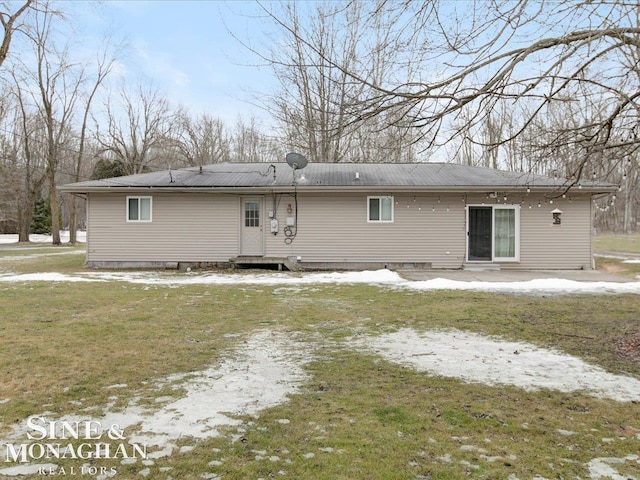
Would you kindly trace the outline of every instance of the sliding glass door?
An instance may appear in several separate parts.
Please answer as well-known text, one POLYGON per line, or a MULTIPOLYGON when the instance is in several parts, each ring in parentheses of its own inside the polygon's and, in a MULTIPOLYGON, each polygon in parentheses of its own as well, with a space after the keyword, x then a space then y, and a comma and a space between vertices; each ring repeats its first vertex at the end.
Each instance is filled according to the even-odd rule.
POLYGON ((468 251, 467 256, 467 261, 492 262, 510 262, 519 261, 519 205, 495 205, 493 206, 469 206, 467 218, 468 251))

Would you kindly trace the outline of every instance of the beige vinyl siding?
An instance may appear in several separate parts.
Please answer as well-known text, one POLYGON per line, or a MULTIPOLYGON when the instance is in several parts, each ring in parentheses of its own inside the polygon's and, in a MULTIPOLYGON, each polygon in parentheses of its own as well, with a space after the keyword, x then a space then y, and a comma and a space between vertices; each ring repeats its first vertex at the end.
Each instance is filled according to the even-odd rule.
MULTIPOLYGON (((507 204, 520 204, 520 261, 515 263, 508 262, 500 263, 502 269, 572 269, 591 268, 591 196, 584 195, 553 199, 553 203, 546 202, 543 194, 529 194, 508 196, 507 204), (557 208, 562 210, 562 225, 553 225, 552 211, 557 208), (540 201, 541 207, 537 206, 540 201)), ((495 199, 491 199, 484 196, 470 196, 468 198, 468 204, 489 206, 497 203, 495 199)), ((499 204, 505 203, 502 199, 499 204)))
MULTIPOLYGON (((286 206, 293 200, 283 196, 278 211, 280 234, 267 236, 266 256, 278 256, 301 257, 302 262, 352 262, 431 263, 433 268, 461 268, 466 262, 466 205, 496 204, 496 199, 488 199, 486 195, 468 196, 461 194, 430 195, 417 193, 394 194, 388 191, 369 193, 320 195, 298 194, 298 235, 290 245, 285 244, 282 229, 287 217, 286 206), (367 223, 367 197, 374 195, 394 195, 394 223, 367 223)), ((515 195, 507 199, 507 204, 520 205, 520 261, 500 263, 504 269, 571 269, 588 268, 591 264, 591 202, 588 196, 554 200, 554 204, 543 204, 537 208, 538 196, 534 195, 515 195), (553 226, 551 211, 556 208, 562 209, 562 226, 553 226)), ((267 210, 272 209, 267 202, 267 210)))
POLYGON ((147 190, 139 196, 152 196, 152 222, 126 222, 126 197, 139 194, 103 194, 93 193, 88 195, 88 224, 87 261, 160 262, 182 261, 187 262, 211 262, 226 261, 238 252, 238 198, 234 195, 184 194, 150 194, 147 190))
POLYGON ((592 201, 588 195, 571 199, 555 199, 553 204, 541 202, 541 207, 537 207, 537 201, 531 203, 532 209, 528 208, 529 203, 523 206, 521 214, 521 261, 519 267, 527 269, 570 269, 591 268, 592 264, 591 235, 592 213, 591 208, 592 201), (551 212, 557 208, 562 210, 561 225, 553 225, 553 217, 551 212))
MULTIPOLYGON (((265 257, 301 257, 302 263, 430 263, 433 268, 461 268, 466 262, 466 205, 496 204, 496 200, 483 195, 406 193, 383 190, 360 193, 299 193, 297 236, 290 245, 286 245, 283 231, 288 216, 287 207, 296 205, 291 195, 276 195, 276 201, 279 230, 277 235, 270 234, 267 212, 274 210, 272 194, 263 195, 265 257), (373 223, 367 221, 367 199, 371 196, 394 196, 394 223, 373 223)), ((126 223, 126 194, 93 193, 88 195, 88 261, 100 262, 225 262, 238 254, 241 210, 240 195, 208 193, 171 193, 153 194, 153 221, 148 223, 126 223)), ((591 264, 591 201, 588 195, 564 199, 557 199, 538 208, 539 195, 518 194, 508 198, 506 203, 520 205, 520 262, 500 264, 504 269, 568 269, 589 268, 591 264), (554 227, 551 211, 556 208, 562 209, 562 225, 554 227)), ((147 190, 140 196, 149 196, 147 190)))
POLYGON ((461 195, 440 195, 440 204, 437 197, 420 194, 411 194, 395 194, 385 191, 350 194, 298 194, 298 233, 291 245, 286 245, 282 229, 286 221, 288 204, 294 204, 291 197, 283 196, 278 209, 278 219, 281 226, 278 236, 267 235, 267 256, 300 256, 303 262, 371 262, 408 263, 431 262, 434 268, 459 268, 463 263, 465 247, 465 210, 461 195), (367 196, 394 196, 394 223, 373 223, 367 221, 367 196))

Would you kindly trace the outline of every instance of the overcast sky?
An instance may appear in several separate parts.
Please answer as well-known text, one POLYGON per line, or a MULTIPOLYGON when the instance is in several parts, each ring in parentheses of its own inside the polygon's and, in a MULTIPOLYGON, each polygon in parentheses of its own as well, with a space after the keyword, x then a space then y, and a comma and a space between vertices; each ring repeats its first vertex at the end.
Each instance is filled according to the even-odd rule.
POLYGON ((119 75, 132 83, 149 79, 166 94, 172 102, 182 104, 194 113, 206 112, 233 124, 239 116, 265 116, 249 103, 255 94, 263 93, 270 90, 273 81, 270 68, 258 65, 258 59, 230 35, 229 30, 245 40, 264 44, 261 34, 266 26, 259 17, 259 7, 255 2, 191 1, 154 1, 108 0, 82 9, 73 18, 87 37, 99 41, 100 30, 115 28, 118 36, 126 39, 128 46, 124 55, 119 56, 119 75))

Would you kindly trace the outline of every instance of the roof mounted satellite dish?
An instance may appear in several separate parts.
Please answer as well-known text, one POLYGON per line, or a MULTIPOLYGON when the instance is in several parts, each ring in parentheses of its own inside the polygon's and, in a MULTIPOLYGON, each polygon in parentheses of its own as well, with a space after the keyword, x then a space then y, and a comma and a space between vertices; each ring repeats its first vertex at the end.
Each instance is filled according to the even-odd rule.
POLYGON ((286 161, 294 170, 298 169, 302 169, 306 167, 308 163, 307 158, 301 154, 293 152, 286 155, 286 161))

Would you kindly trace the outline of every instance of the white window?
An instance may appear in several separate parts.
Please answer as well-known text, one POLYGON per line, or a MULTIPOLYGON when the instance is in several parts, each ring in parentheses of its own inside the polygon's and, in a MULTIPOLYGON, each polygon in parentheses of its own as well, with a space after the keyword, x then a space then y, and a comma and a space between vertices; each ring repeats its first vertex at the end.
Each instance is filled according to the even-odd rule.
POLYGON ((367 205, 368 222, 381 223, 390 223, 394 221, 394 200, 392 196, 370 196, 367 205))
POLYGON ((148 197, 127 197, 127 222, 152 222, 152 197, 146 196, 148 197))

